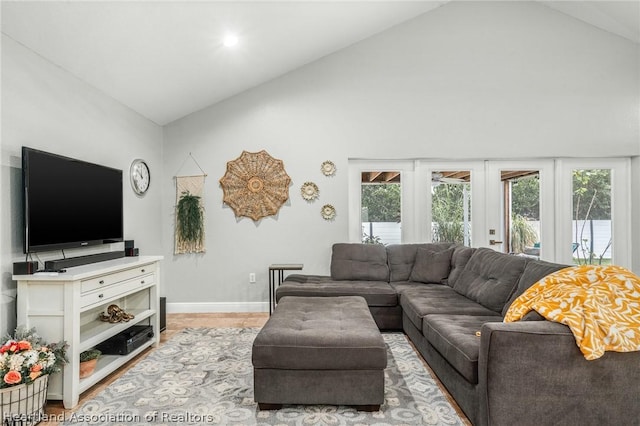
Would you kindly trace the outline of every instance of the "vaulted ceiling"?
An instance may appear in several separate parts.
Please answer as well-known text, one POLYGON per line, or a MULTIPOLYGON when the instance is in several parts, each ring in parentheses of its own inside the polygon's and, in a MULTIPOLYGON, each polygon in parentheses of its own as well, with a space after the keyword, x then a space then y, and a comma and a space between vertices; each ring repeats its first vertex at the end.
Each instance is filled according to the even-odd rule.
MULTIPOLYGON (((257 2, 187 1, 122 2, 63 1, 2 1, 2 33, 158 124, 163 125, 284 74, 407 20, 445 5, 448 1, 313 1, 257 2), (227 32, 236 33, 240 42, 233 48, 224 47, 221 40, 227 32)), ((540 1, 544 5, 640 44, 640 0, 619 1, 540 1)))

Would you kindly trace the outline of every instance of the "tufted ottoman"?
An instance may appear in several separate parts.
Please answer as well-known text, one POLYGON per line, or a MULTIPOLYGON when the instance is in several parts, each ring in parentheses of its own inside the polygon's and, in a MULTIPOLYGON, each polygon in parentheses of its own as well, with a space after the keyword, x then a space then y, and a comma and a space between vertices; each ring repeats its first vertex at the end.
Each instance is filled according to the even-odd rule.
POLYGON ((382 337, 371 315, 365 299, 359 296, 329 297, 301 297, 287 296, 280 300, 273 314, 254 340, 252 352, 252 360, 254 371, 254 398, 261 410, 279 408, 284 404, 318 404, 359 406, 361 410, 376 411, 384 401, 384 369, 387 364, 387 351, 382 337))

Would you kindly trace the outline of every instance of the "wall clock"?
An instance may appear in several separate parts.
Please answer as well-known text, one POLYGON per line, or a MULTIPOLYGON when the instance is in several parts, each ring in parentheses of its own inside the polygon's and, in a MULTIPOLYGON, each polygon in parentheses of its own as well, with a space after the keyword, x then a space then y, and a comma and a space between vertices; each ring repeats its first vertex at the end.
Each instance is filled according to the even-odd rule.
POLYGON ((130 169, 130 178, 132 187, 135 193, 139 195, 144 195, 148 189, 150 184, 150 172, 149 167, 143 159, 137 159, 132 162, 130 169))

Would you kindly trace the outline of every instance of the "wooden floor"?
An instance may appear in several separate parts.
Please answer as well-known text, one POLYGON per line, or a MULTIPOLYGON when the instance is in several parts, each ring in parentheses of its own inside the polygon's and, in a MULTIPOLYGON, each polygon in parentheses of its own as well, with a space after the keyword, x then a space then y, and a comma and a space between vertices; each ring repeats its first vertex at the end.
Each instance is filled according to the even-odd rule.
MULTIPOLYGON (((240 328, 251 327, 262 327, 270 316, 266 313, 208 313, 206 314, 167 314, 167 329, 161 333, 160 343, 164 343, 175 334, 185 328, 196 327, 208 327, 213 328, 236 327, 240 328)), ((75 408, 79 408, 84 402, 91 399, 128 370, 138 361, 148 355, 153 349, 148 349, 135 358, 124 368, 120 369, 101 381, 85 392, 80 395, 79 403, 75 408)), ((61 401, 48 401, 46 411, 50 420, 67 419, 74 410, 68 410, 64 408, 61 401)), ((438 382, 440 387, 460 416, 465 420, 466 424, 471 425, 452 398, 448 394, 442 385, 438 382)), ((58 420, 39 423, 44 426, 50 426, 59 425, 58 420)), ((435 377, 426 363, 420 358, 431 373, 435 377)))

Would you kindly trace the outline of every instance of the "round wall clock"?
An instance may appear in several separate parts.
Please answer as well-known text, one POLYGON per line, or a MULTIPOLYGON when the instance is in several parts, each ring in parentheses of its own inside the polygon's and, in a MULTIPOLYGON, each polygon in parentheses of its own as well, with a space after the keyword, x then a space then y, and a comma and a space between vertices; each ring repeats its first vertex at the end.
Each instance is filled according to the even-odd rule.
POLYGON ((150 184, 150 172, 149 167, 143 159, 137 159, 132 162, 130 169, 130 178, 132 187, 135 193, 139 195, 144 195, 148 189, 150 184))

